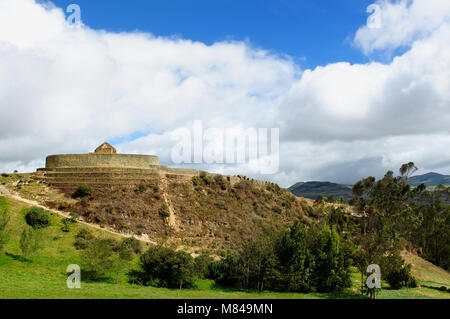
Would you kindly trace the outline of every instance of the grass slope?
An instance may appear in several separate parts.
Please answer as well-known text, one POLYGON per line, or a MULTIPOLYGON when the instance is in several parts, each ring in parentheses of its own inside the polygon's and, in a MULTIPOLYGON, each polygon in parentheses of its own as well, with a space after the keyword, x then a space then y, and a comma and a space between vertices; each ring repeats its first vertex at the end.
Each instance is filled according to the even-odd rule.
MULTIPOLYGON (((365 298, 358 291, 360 274, 354 270, 352 277, 354 286, 340 293, 328 294, 311 293, 307 294, 301 293, 247 292, 217 287, 211 280, 198 280, 196 289, 182 290, 177 290, 149 287, 143 287, 127 284, 126 269, 119 275, 119 283, 108 282, 82 283, 81 289, 67 289, 66 284, 67 276, 65 272, 67 265, 80 263, 79 252, 73 248, 74 237, 80 227, 86 227, 79 224, 74 224, 69 234, 61 231, 61 216, 52 215, 52 225, 42 231, 41 249, 27 261, 23 259, 19 246, 20 233, 25 226, 23 209, 28 206, 21 202, 0 196, 0 209, 7 208, 11 217, 9 228, 11 232, 11 239, 4 252, 0 254, 0 298, 42 298, 46 299, 65 298, 105 298, 110 299, 119 298, 196 299, 201 298, 212 299, 217 298, 232 299, 278 299, 345 298, 365 298)), ((427 288, 416 288, 396 290, 383 289, 378 298, 449 298, 450 294, 427 288)), ((437 276, 424 271, 438 284, 448 283, 448 277, 441 273, 437 276)), ((117 236, 97 229, 91 229, 96 235, 117 238, 117 236)), ((134 267, 137 261, 136 259, 128 268, 134 267)), ((386 283, 382 284, 387 287, 386 283)))

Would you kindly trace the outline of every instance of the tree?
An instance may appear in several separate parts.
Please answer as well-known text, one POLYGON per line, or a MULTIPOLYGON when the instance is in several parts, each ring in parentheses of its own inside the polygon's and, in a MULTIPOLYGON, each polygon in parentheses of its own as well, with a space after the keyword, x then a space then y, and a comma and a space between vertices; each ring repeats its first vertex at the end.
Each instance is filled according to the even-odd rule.
POLYGON ((90 241, 86 249, 82 251, 82 266, 81 268, 85 276, 86 277, 92 280, 98 280, 104 278, 109 271, 113 270, 117 262, 117 256, 114 251, 114 244, 111 240, 107 239, 99 238, 95 238, 90 241))
POLYGON ((0 210, 0 252, 2 252, 4 248, 9 241, 10 235, 9 237, 9 232, 7 228, 10 218, 7 209, 2 209, 4 210, 0 210))
POLYGON ((398 251, 395 251, 383 257, 381 261, 382 275, 393 289, 399 289, 403 287, 416 287, 417 285, 416 281, 411 274, 411 264, 405 264, 398 251))
POLYGON ((125 237, 117 247, 117 257, 115 265, 116 271, 116 285, 118 282, 119 274, 120 272, 126 264, 132 260, 136 250, 137 250, 134 241, 127 240, 129 239, 125 237))
MULTIPOLYGON (((412 231, 407 226, 411 225, 411 218, 415 218, 412 214, 411 203, 414 197, 421 192, 423 188, 412 190, 407 183, 408 177, 418 168, 411 162, 403 165, 400 169, 401 177, 395 178, 392 171, 388 171, 382 179, 376 181, 374 177, 369 177, 358 182, 354 185, 352 190, 355 197, 356 208, 360 215, 364 217, 360 219, 360 233, 355 237, 359 247, 363 252, 358 253, 354 259, 358 262, 358 267, 361 271, 370 264, 381 264, 383 262, 384 256, 395 253, 399 248, 400 243, 399 239, 412 231)), ((386 273, 386 268, 386 263, 381 267, 382 273, 386 273)), ((396 271, 402 271, 401 268, 395 270, 396 271)), ((388 271, 394 273, 393 269, 388 271)))
POLYGON ((23 231, 21 235, 19 245, 23 255, 27 257, 33 254, 37 251, 38 247, 38 240, 39 236, 36 230, 30 227, 26 227, 23 231))
POLYGON ((306 226, 297 221, 291 227, 287 228, 276 245, 276 253, 279 263, 279 268, 283 278, 283 285, 285 290, 294 291, 306 292, 311 290, 311 277, 313 273, 315 264, 314 257, 308 246, 306 226))
POLYGON ((194 284, 195 274, 194 261, 192 256, 182 251, 176 251, 172 248, 164 247, 160 245, 150 247, 140 258, 140 269, 132 271, 129 274, 130 282, 147 286, 149 285, 153 286, 171 288, 179 288, 179 289, 192 287, 194 284))
POLYGON ((415 172, 418 170, 418 169, 413 162, 409 162, 402 165, 399 170, 401 176, 400 177, 402 181, 407 182, 409 177, 415 172))
POLYGON ((346 287, 351 286, 348 255, 344 250, 339 236, 335 229, 331 229, 328 225, 324 224, 321 229, 313 227, 309 232, 310 237, 310 241, 312 241, 312 253, 315 257, 314 270, 312 274, 312 282, 318 292, 322 292, 339 291, 346 287))

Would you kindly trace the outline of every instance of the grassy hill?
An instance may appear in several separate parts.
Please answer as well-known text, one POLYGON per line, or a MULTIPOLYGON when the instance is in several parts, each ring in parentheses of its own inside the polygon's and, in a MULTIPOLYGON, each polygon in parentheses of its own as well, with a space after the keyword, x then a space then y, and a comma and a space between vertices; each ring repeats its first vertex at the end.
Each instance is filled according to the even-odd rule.
POLYGON ((320 195, 327 197, 332 195, 337 199, 342 196, 346 200, 350 200, 352 196, 351 187, 346 185, 327 182, 309 181, 311 182, 303 182, 297 183, 287 189, 294 194, 294 195, 311 199, 316 199, 320 195))
POLYGON ((200 177, 169 175, 157 176, 152 180, 139 185, 92 187, 92 192, 88 197, 76 199, 71 198, 75 187, 60 189, 48 187, 43 183, 33 180, 31 175, 23 174, 0 178, 7 188, 23 197, 35 200, 48 207, 61 210, 67 213, 74 212, 80 215, 86 222, 110 228, 114 231, 142 236, 152 241, 167 238, 179 245, 189 246, 195 253, 207 248, 218 255, 223 256, 231 249, 269 229, 279 230, 298 219, 308 224, 312 220, 310 204, 304 199, 295 197, 288 191, 275 184, 261 182, 242 177, 227 178, 222 176, 205 174, 200 177))
MULTIPOLYGON (((7 208, 12 218, 9 227, 11 234, 11 239, 6 248, 4 253, 0 253, 0 298, 128 298, 162 298, 185 299, 205 298, 209 299, 218 298, 271 299, 281 298, 286 299, 333 298, 363 298, 358 292, 360 274, 354 269, 352 275, 353 286, 340 293, 326 294, 313 293, 307 294, 298 293, 248 292, 230 289, 223 289, 209 280, 198 280, 196 288, 185 290, 177 290, 161 288, 135 286, 127 283, 126 271, 136 265, 137 258, 125 269, 120 273, 118 285, 111 280, 100 282, 82 282, 81 289, 67 289, 66 284, 67 275, 65 272, 67 265, 80 263, 79 253, 73 246, 75 235, 81 227, 88 227, 78 223, 73 225, 69 233, 61 231, 62 217, 56 214, 51 215, 51 226, 42 230, 41 247, 35 255, 26 259, 22 257, 19 245, 20 233, 25 226, 24 215, 24 210, 28 205, 16 200, 0 196, 0 209, 7 208)), ((449 298, 450 294, 430 288, 407 288, 399 290, 390 290, 384 281, 383 289, 378 298, 449 298)), ((418 273, 419 283, 422 277, 428 282, 432 281, 436 285, 449 285, 450 274, 437 267, 423 266, 423 259, 413 260, 413 272, 416 266, 420 265, 418 273)), ((91 228, 97 236, 108 238, 118 238, 118 236, 102 230, 91 228)))

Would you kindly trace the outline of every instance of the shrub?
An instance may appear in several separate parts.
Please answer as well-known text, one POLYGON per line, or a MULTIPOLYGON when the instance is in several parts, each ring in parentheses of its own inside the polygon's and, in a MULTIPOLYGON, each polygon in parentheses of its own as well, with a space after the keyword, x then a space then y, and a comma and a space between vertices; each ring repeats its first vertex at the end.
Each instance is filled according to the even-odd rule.
POLYGON ((139 185, 135 190, 136 194, 137 192, 141 193, 144 193, 147 189, 148 188, 144 185, 139 185))
POLYGON ((130 282, 147 286, 150 285, 159 287, 174 288, 180 288, 178 289, 193 287, 194 283, 195 275, 194 261, 192 256, 182 251, 178 251, 158 245, 150 248, 140 257, 140 269, 129 272, 129 276, 130 282))
POLYGON ((86 185, 82 185, 77 188, 78 189, 74 192, 73 196, 74 198, 78 198, 88 196, 90 195, 92 191, 90 187, 86 185))
POLYGON ((116 255, 114 250, 117 245, 108 239, 103 239, 95 238, 89 242, 89 243, 82 253, 82 263, 83 275, 87 278, 94 281, 105 278, 108 272, 114 269, 116 262, 116 255))
POLYGON ((0 210, 0 252, 1 252, 9 241, 10 237, 9 236, 9 231, 7 230, 7 226, 10 220, 9 214, 8 213, 6 209, 2 210, 0 210))
POLYGON ((50 218, 50 214, 46 211, 43 209, 39 207, 33 207, 28 210, 28 211, 25 216, 25 220, 28 225, 36 229, 48 227, 51 223, 50 218))
POLYGON ((61 230, 64 232, 70 232, 70 227, 73 222, 73 220, 69 218, 66 218, 62 220, 62 225, 61 230))
POLYGON ((38 247, 38 235, 35 229, 31 228, 32 227, 28 227, 23 230, 23 231, 21 235, 19 245, 23 255, 27 257, 33 254, 37 251, 38 247))
POLYGON ((159 210, 159 214, 161 217, 166 218, 170 216, 170 211, 169 213, 168 207, 166 203, 163 203, 159 210))
POLYGON ((199 186, 201 183, 200 177, 198 176, 193 176, 192 178, 192 182, 194 186, 199 186))
POLYGON ((214 180, 217 185, 223 190, 226 190, 226 186, 223 176, 219 175, 215 175, 214 180))
POLYGON ((74 212, 70 212, 69 215, 70 216, 72 220, 76 221, 80 216, 80 215, 74 212))
POLYGON ((134 253, 139 254, 142 252, 142 242, 133 237, 129 237, 131 238, 125 238, 122 240, 122 244, 129 247, 133 250, 134 253))
POLYGON ((381 261, 381 266, 382 274, 386 280, 389 284, 391 288, 395 289, 399 289, 403 287, 416 287, 417 283, 415 279, 411 273, 411 265, 407 264, 407 266, 404 261, 398 252, 395 252, 383 257, 381 261))
POLYGON ((196 275, 200 278, 210 278, 212 263, 215 261, 207 254, 201 254, 201 255, 195 258, 194 265, 196 275))
POLYGON ((57 208, 60 210, 64 210, 68 208, 69 206, 69 204, 68 203, 64 201, 65 202, 60 203, 59 207, 57 208))
POLYGON ((74 247, 78 250, 86 249, 87 248, 89 243, 94 237, 91 232, 87 229, 85 228, 81 228, 75 237, 74 247))

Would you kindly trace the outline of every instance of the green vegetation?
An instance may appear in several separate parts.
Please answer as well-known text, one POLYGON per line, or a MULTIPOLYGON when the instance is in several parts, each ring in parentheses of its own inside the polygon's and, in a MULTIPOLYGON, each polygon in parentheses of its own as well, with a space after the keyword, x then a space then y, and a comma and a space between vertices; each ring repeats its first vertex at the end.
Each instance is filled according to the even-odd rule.
POLYGON ((39 207, 31 207, 27 212, 25 216, 25 220, 27 224, 35 229, 39 229, 47 227, 50 225, 50 214, 46 211, 43 209, 39 207))
POLYGON ((130 280, 132 283, 139 284, 146 286, 152 286, 170 288, 190 288, 194 286, 195 276, 196 276, 193 257, 183 251, 176 251, 173 249, 158 245, 151 247, 140 257, 139 270, 130 271, 130 280))
MULTIPOLYGON (((295 299, 312 298, 365 298, 358 291, 360 274, 357 270, 352 268, 351 273, 352 287, 336 293, 293 293, 242 291, 238 289, 223 288, 210 280, 196 280, 194 288, 181 290, 164 288, 149 287, 129 284, 127 273, 132 269, 137 269, 140 260, 135 254, 131 261, 124 264, 117 277, 117 269, 112 269, 103 281, 93 282, 87 282, 82 274, 82 282, 81 289, 68 289, 66 285, 67 274, 65 272, 69 264, 82 264, 82 249, 78 250, 73 246, 82 237, 87 243, 91 237, 119 240, 118 236, 96 229, 89 229, 78 223, 74 224, 72 230, 67 233, 60 230, 62 217, 51 215, 51 226, 40 230, 42 236, 40 241, 41 247, 34 255, 24 260, 19 245, 21 232, 26 225, 23 212, 26 205, 17 201, 0 197, 0 211, 7 209, 10 217, 7 229, 9 229, 11 238, 0 255, 0 298, 171 298, 182 299, 205 298, 245 298, 252 299, 273 298, 295 299)), ((391 290, 387 283, 383 281, 383 289, 377 297, 382 298, 449 298, 449 293, 429 288, 403 288, 399 290, 391 290)), ((442 270, 436 271, 436 267, 416 257, 420 262, 420 272, 427 275, 426 279, 434 282, 436 286, 441 285, 449 285, 449 274, 442 270)))
POLYGON ((337 232, 326 225, 314 225, 308 229, 302 223, 296 222, 291 226, 281 233, 270 236, 263 235, 259 239, 251 241, 242 247, 237 253, 229 255, 227 258, 212 265, 212 279, 223 285, 236 285, 244 289, 255 289, 261 291, 265 289, 275 291, 318 292, 330 292, 341 291, 345 288, 351 286, 350 275, 349 253, 343 248, 341 239, 337 232))
POLYGON ((38 231, 30 227, 26 227, 22 232, 19 244, 20 244, 20 248, 24 257, 28 257, 36 252, 39 246, 38 247, 39 241, 39 236, 38 231))
POLYGON ((91 187, 90 187, 86 185, 80 185, 76 190, 73 195, 73 198, 79 198, 87 196, 89 196, 91 193, 92 192, 91 187))
POLYGON ((9 230, 7 228, 8 225, 10 220, 10 217, 6 208, 1 209, 3 208, 0 207, 0 253, 1 253, 8 242, 10 238, 9 234, 9 230))

